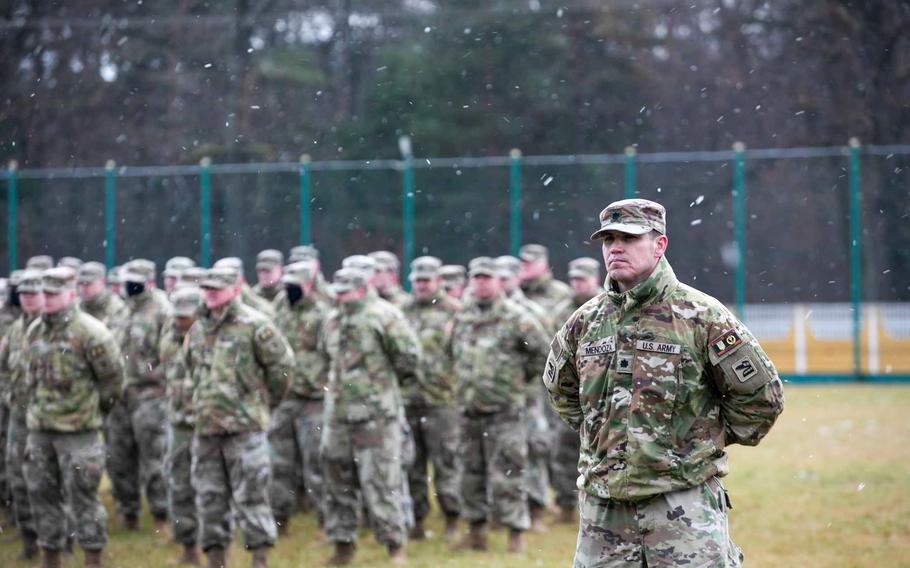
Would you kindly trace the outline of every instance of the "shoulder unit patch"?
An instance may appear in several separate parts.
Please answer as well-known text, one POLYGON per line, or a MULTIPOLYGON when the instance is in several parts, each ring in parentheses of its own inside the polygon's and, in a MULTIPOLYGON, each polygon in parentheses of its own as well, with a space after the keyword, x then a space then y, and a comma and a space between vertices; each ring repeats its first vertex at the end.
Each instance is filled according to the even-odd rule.
POLYGON ((735 330, 731 329, 723 334, 718 338, 711 342, 711 348, 715 355, 718 359, 722 358, 733 351, 737 347, 742 344, 742 340, 740 336, 735 330))

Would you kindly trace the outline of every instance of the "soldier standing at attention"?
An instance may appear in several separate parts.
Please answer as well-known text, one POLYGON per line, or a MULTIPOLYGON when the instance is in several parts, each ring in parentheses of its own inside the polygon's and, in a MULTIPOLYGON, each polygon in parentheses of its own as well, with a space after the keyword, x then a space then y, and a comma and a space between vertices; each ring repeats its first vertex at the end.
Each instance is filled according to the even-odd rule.
POLYGON ((226 257, 215 262, 214 268, 225 268, 233 270, 237 280, 237 285, 239 288, 241 301, 248 306, 256 309, 270 318, 275 317, 275 310, 271 303, 257 295, 253 291, 251 287, 247 284, 244 273, 244 266, 242 260, 237 257, 226 257))
POLYGON ((582 491, 581 520, 574 564, 575 568, 674 565, 740 567, 743 555, 729 537, 727 515, 730 501, 720 479, 729 472, 725 447, 731 444, 756 445, 766 435, 784 406, 782 385, 775 368, 750 331, 717 300, 678 281, 665 255, 668 243, 664 206, 650 200, 634 199, 613 202, 600 213, 601 227, 590 238, 601 241, 607 275, 605 290, 576 311, 554 337, 543 379, 556 412, 581 435, 580 484, 582 491))
POLYGON ((164 462, 166 451, 166 383, 164 371, 159 361, 160 339, 171 308, 152 285, 156 276, 152 262, 138 259, 125 264, 121 271, 129 315, 114 324, 126 365, 126 384, 123 397, 107 418, 106 433, 108 456, 108 472, 111 479, 116 505, 127 530, 138 530, 138 520, 141 509, 141 498, 144 490, 155 524, 155 529, 163 538, 167 533, 167 488, 164 476, 164 462))
POLYGON ((328 560, 329 565, 344 565, 352 562, 356 537, 359 504, 358 493, 364 499, 377 540, 386 546, 393 563, 403 563, 405 559, 406 526, 401 493, 405 482, 401 459, 403 432, 401 426, 402 399, 399 387, 417 381, 420 350, 418 339, 400 311, 368 291, 366 275, 358 269, 344 268, 334 273, 333 286, 339 304, 325 324, 320 346, 330 365, 324 425, 321 447, 324 466, 326 497, 326 536, 335 546, 335 554, 328 560))
POLYGON ((572 297, 571 288, 566 284, 554 278, 549 265, 548 249, 542 245, 536 244, 528 244, 521 247, 519 255, 522 263, 519 276, 521 280, 521 287, 524 293, 529 299, 542 306, 547 313, 554 314, 557 307, 572 297))
POLYGON ((25 469, 29 498, 36 524, 39 547, 43 550, 42 568, 59 568, 61 551, 67 540, 67 516, 64 511, 66 498, 75 518, 76 539, 85 552, 85 568, 101 567, 101 552, 108 540, 107 515, 97 493, 104 467, 104 449, 99 436, 103 415, 112 408, 122 389, 124 368, 117 342, 105 326, 76 307, 75 274, 69 268, 55 268, 43 272, 42 283, 45 299, 44 314, 30 325, 26 333, 29 398, 27 413, 28 434, 25 469))
MULTIPOLYGON (((0 338, 13 323, 19 319, 22 313, 18 288, 23 270, 14 270, 10 275, 8 281, 8 295, 0 311, 0 338)), ((5 468, 5 454, 7 443, 6 436, 9 423, 9 410, 3 396, 0 396, 0 510, 6 509, 11 503, 11 498, 5 468)), ((0 383, 0 393, 4 385, 0 383)))
POLYGON ((96 262, 85 262, 77 271, 77 286, 79 298, 78 304, 80 309, 99 320, 112 330, 117 328, 118 322, 129 316, 129 310, 122 299, 107 289, 105 276, 106 270, 103 264, 96 262))
POLYGON ((399 278, 400 262, 396 255, 388 251, 376 251, 368 254, 376 263, 375 275, 373 283, 380 297, 396 306, 400 309, 408 299, 408 295, 401 287, 399 278))
POLYGON ((181 256, 177 256, 169 259, 166 263, 163 273, 163 277, 164 289, 167 294, 171 294, 174 290, 181 277, 183 271, 196 266, 195 262, 190 258, 181 256))
POLYGON ((325 279, 321 268, 319 251, 312 245, 300 245, 292 248, 289 252, 289 263, 294 263, 304 261, 311 261, 315 266, 316 274, 316 278, 314 286, 314 291, 316 298, 330 305, 334 299, 334 295, 325 279))
POLYGON ((447 295, 451 296, 457 300, 461 300, 466 283, 466 271, 464 266, 458 265, 443 265, 439 270, 439 275, 442 280, 442 288, 447 295))
POLYGON ((245 547, 252 552, 252 568, 266 568, 269 549, 276 540, 276 527, 269 501, 270 458, 266 432, 269 425, 269 411, 280 403, 292 378, 294 363, 293 354, 286 340, 266 315, 240 302, 240 283, 233 267, 210 269, 202 282, 205 309, 191 328, 185 341, 185 360, 191 375, 193 416, 195 431, 192 447, 192 484, 196 492, 200 545, 207 555, 209 568, 221 568, 225 563, 225 552, 232 539, 232 508, 236 511, 245 547))
POLYGON ((165 462, 165 471, 168 488, 168 501, 171 524, 175 540, 183 546, 183 552, 177 563, 184 565, 197 565, 199 561, 197 550, 198 517, 196 513, 195 494, 191 481, 191 447, 194 430, 191 395, 192 391, 191 379, 183 355, 183 342, 188 331, 195 321, 202 305, 201 290, 197 287, 176 284, 171 296, 172 309, 171 316, 163 331, 159 347, 159 359, 167 381, 168 422, 167 455, 165 462))
POLYGON ((267 249, 258 253, 256 260, 256 266, 257 284, 251 289, 254 293, 269 302, 274 302, 275 298, 283 289, 281 279, 284 260, 283 254, 279 251, 274 249, 267 249))
POLYGON ((446 350, 446 335, 460 306, 457 300, 448 296, 441 290, 438 272, 441 262, 438 258, 423 255, 411 263, 412 294, 404 304, 402 310, 419 338, 422 352, 421 365, 423 380, 402 386, 406 414, 415 443, 415 460, 408 473, 410 491, 414 504, 415 524, 410 536, 417 541, 426 537, 423 522, 430 512, 430 503, 428 495, 428 464, 432 463, 436 495, 446 519, 445 537, 450 539, 454 538, 461 509, 461 476, 458 456, 459 434, 459 414, 455 404, 455 385, 452 358, 446 350))
POLYGON ((454 357, 459 407, 463 413, 462 420, 460 457, 464 468, 462 480, 463 516, 470 524, 470 532, 455 548, 460 549, 487 550, 486 526, 488 518, 510 529, 508 548, 511 553, 523 551, 522 533, 531 527, 526 487, 526 470, 528 463, 526 412, 526 393, 545 362, 546 334, 538 322, 524 310, 503 297, 495 261, 488 257, 478 257, 471 261, 469 267, 471 300, 456 316, 450 340, 450 349, 454 357))

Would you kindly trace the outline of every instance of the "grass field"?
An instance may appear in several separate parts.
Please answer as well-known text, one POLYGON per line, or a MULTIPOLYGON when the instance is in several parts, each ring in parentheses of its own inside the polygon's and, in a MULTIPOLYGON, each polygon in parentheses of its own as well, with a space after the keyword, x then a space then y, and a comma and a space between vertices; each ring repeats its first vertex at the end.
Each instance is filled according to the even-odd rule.
MULTIPOLYGON (((732 474, 725 480, 735 507, 731 514, 733 539, 745 550, 747 566, 817 568, 910 566, 910 386, 790 385, 787 390, 787 407, 777 426, 759 448, 731 448, 732 474)), ((409 545, 409 566, 425 568, 460 567, 514 568, 531 566, 569 567, 574 549, 576 527, 554 525, 544 534, 529 534, 527 554, 510 556, 505 553, 505 532, 494 532, 489 553, 451 553, 439 538, 409 545)), ((111 543, 105 553, 106 565, 126 568, 163 567, 180 552, 175 544, 164 544, 150 532, 150 518, 143 518, 144 533, 126 534, 112 524, 111 543)), ((273 568, 320 566, 331 550, 317 539, 314 520, 297 516, 291 528, 291 535, 279 542, 270 559, 273 568)), ((355 566, 386 566, 386 552, 367 534, 362 534, 355 566)), ((31 566, 14 560, 19 544, 4 542, 0 544, 0 567, 31 566)), ((231 553, 230 567, 248 566, 249 555, 236 545, 231 553)), ((441 520, 435 516, 429 526, 438 535, 441 531, 441 520)), ((104 499, 110 510, 110 495, 105 489, 104 499)))

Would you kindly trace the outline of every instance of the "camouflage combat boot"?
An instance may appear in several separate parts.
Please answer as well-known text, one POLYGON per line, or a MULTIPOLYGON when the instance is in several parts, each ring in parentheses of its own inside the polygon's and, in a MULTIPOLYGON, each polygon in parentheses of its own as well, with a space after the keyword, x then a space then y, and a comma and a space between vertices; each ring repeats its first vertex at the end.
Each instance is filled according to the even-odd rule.
POLYGON ((479 551, 484 551, 488 550, 488 546, 486 532, 486 526, 484 522, 475 522, 470 525, 469 533, 459 542, 451 548, 456 551, 470 550, 479 551))
POLYGON ((61 568, 61 555, 60 551, 49 550, 47 549, 42 549, 42 557, 41 562, 38 566, 38 568, 61 568))
POLYGON ((558 517, 558 523, 563 524, 575 524, 576 518, 575 508, 571 507, 561 507, 558 517))
POLYGON ((200 559, 195 544, 184 544, 182 554, 173 564, 180 566, 200 566, 200 559))
POLYGON ((409 537, 411 540, 418 541, 426 539, 426 533, 423 524, 422 520, 416 520, 414 527, 410 530, 409 537))
POLYGON ((407 560, 407 558, 404 547, 400 544, 392 544, 388 546, 389 558, 392 564, 398 565, 405 564, 407 560))
POLYGON ((452 542, 457 535, 458 527, 458 516, 454 515, 447 515, 446 519, 444 537, 446 540, 452 542))
POLYGON ((326 566, 342 566, 350 564, 354 558, 355 548, 354 543, 340 542, 335 543, 335 549, 334 554, 330 557, 326 563, 326 566))
POLYGON ((531 526, 530 531, 537 533, 542 533, 546 531, 546 526, 543 519, 544 508, 533 504, 530 508, 531 526))
POLYGON ((252 557, 251 568, 268 568, 268 547, 260 547, 252 550, 252 557))
POLYGON ((280 519, 276 518, 275 520, 277 527, 277 535, 280 537, 284 537, 288 536, 289 532, 289 519, 280 519))
POLYGON ((37 544, 37 538, 34 532, 25 530, 23 530, 21 534, 22 545, 22 549, 17 559, 21 561, 30 560, 37 558, 39 551, 37 544))
POLYGON ((90 551, 86 550, 85 553, 85 557, 84 568, 102 568, 102 551, 99 550, 95 551, 90 551))
POLYGON ((221 547, 213 547, 206 551, 207 557, 207 568, 224 568, 226 565, 225 549, 221 547))
POLYGON ((510 529, 508 541, 508 552, 513 553, 521 553, 525 551, 525 546, 522 537, 522 530, 510 529))

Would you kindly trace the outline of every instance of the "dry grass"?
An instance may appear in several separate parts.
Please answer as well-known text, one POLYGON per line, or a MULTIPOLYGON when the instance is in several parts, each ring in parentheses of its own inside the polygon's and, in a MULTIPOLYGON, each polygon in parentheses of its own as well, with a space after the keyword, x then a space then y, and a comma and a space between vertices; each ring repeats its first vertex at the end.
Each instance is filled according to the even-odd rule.
MULTIPOLYGON (((732 448, 732 473, 726 481, 734 503, 732 526, 734 538, 746 553, 748 567, 910 567, 910 387, 906 386, 821 386, 790 386, 787 392, 787 409, 770 437, 758 448, 732 448)), ((575 527, 555 526, 545 534, 529 536, 527 554, 511 556, 505 553, 505 534, 501 531, 493 534, 490 553, 451 553, 439 538, 409 545, 409 565, 416 568, 570 566, 575 544, 575 527)), ((143 518, 144 533, 127 534, 114 527, 106 554, 107 566, 131 568, 167 566, 179 551, 175 544, 162 544, 150 532, 150 519, 143 518)), ((295 517, 290 537, 281 541, 272 554, 270 565, 277 568, 321 565, 331 548, 318 541, 312 518, 295 517)), ((386 566, 386 552, 367 534, 362 534, 356 566, 386 566)), ((0 542, 0 567, 30 566, 14 561, 18 544, 0 542)), ((230 567, 248 566, 249 556, 236 544, 231 554, 230 567)), ((429 526, 438 535, 441 531, 441 520, 435 516, 429 526)), ((110 494, 105 490, 105 503, 110 506, 110 494)))

